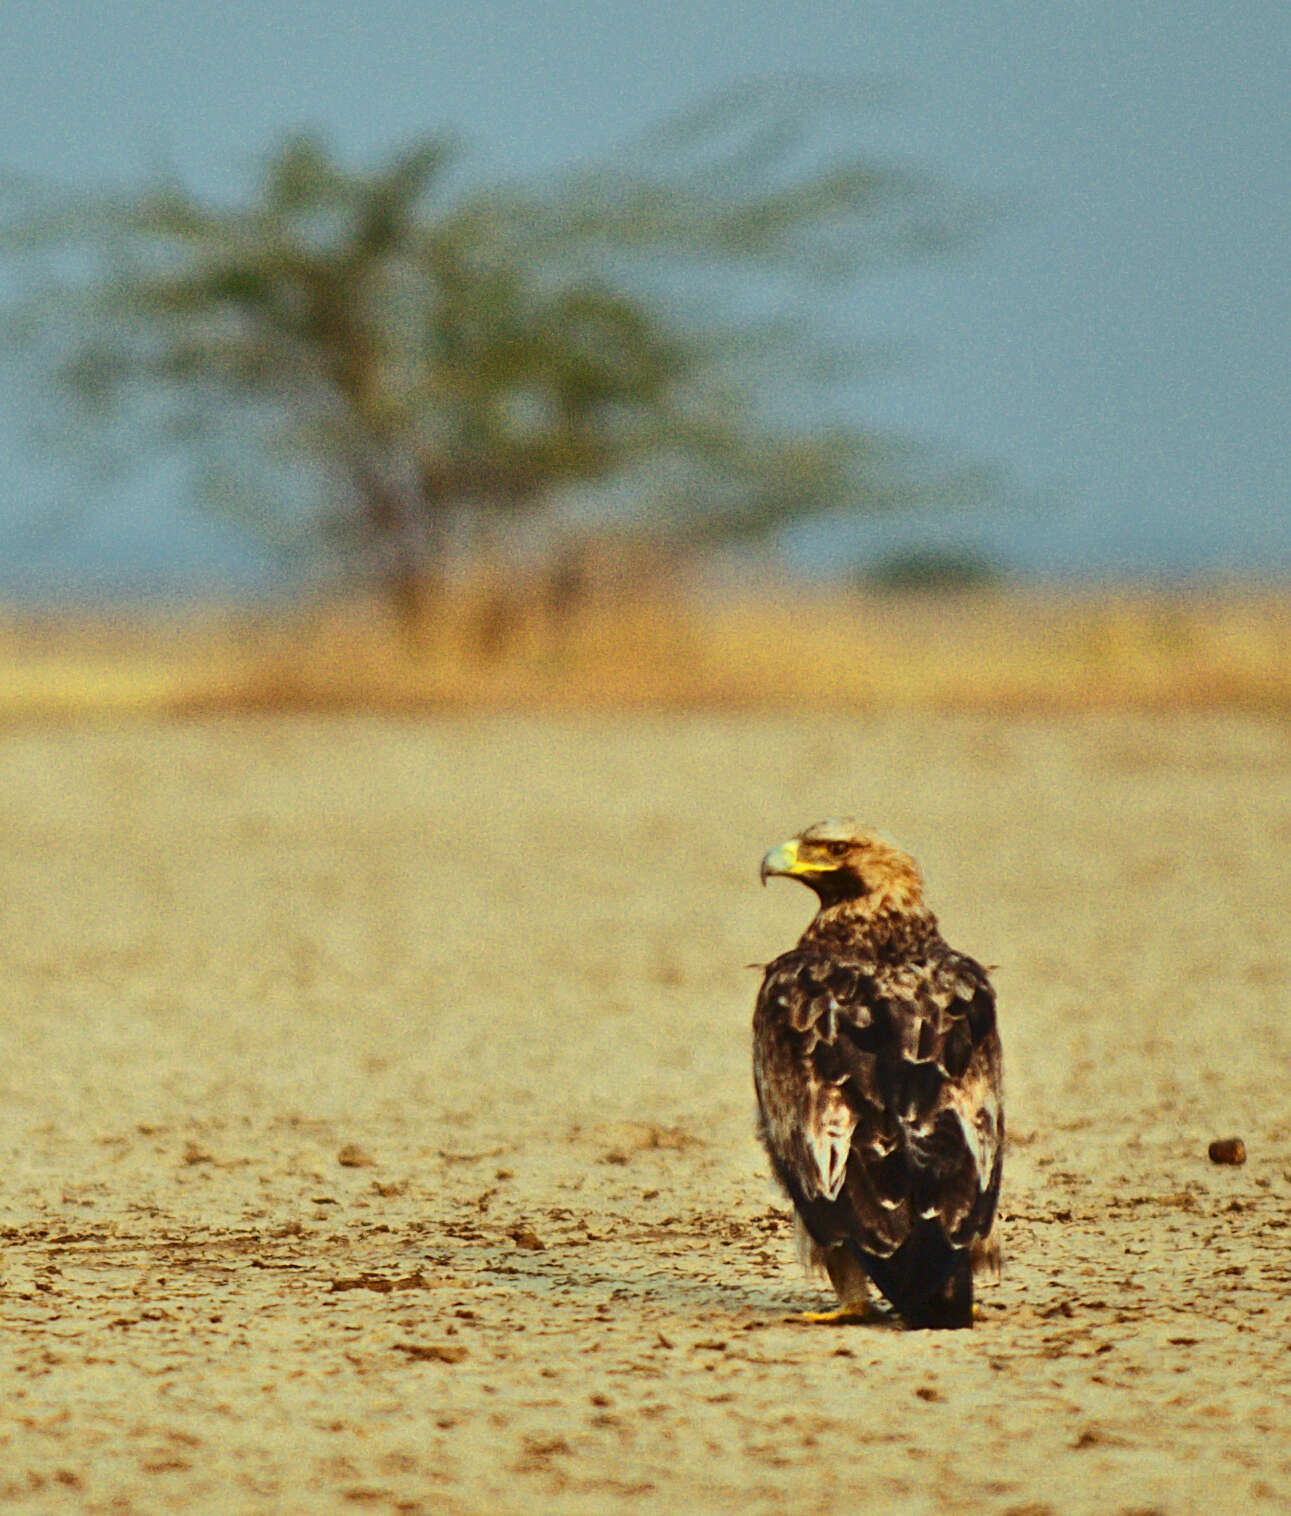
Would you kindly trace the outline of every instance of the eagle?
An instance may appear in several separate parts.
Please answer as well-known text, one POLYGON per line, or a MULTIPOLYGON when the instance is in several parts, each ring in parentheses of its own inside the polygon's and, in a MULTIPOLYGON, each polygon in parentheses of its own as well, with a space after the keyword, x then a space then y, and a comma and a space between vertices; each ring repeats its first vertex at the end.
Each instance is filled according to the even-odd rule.
POLYGON ((916 861, 879 833, 849 819, 817 823, 765 855, 760 876, 798 878, 819 896, 819 909, 796 946, 766 966, 753 1020, 753 1068, 761 1136, 775 1176, 793 1202, 805 1259, 825 1271, 841 1302, 839 1309, 806 1317, 815 1321, 861 1321, 871 1316, 870 1281, 910 1328, 969 1328, 973 1322, 973 1275, 985 1264, 999 1270, 999 1248, 991 1236, 1000 1186, 1004 1132, 1001 1049, 993 988, 981 963, 948 947, 925 900, 916 861))

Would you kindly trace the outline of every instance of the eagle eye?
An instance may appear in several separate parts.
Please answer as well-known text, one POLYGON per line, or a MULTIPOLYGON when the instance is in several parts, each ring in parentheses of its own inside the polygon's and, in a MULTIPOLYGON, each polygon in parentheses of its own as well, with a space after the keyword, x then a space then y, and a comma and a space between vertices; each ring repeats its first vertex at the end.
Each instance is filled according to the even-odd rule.
POLYGON ((825 851, 830 858, 840 859, 846 855, 849 849, 848 842, 834 840, 825 842, 823 846, 825 851))

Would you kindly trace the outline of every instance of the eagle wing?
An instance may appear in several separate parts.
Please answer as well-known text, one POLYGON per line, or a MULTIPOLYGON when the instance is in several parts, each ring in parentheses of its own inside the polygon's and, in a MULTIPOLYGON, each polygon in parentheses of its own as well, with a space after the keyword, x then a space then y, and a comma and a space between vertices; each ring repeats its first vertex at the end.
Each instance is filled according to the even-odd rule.
POLYGON ((818 1247, 847 1244, 890 1300, 910 1319, 992 1225, 999 1187, 1003 1138, 1000 1057, 993 991, 983 967, 948 948, 930 960, 886 964, 799 947, 768 965, 754 1018, 754 1070, 763 1139, 776 1171, 818 1247))

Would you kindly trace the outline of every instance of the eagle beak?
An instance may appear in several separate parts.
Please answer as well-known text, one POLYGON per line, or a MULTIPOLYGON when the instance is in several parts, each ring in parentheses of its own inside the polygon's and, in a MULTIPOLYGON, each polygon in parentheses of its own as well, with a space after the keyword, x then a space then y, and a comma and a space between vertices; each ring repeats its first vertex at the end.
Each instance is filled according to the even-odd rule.
POLYGON ((768 852, 763 858, 760 868, 760 879, 764 886, 769 876, 793 876, 799 872, 798 845, 797 840, 793 839, 768 852))

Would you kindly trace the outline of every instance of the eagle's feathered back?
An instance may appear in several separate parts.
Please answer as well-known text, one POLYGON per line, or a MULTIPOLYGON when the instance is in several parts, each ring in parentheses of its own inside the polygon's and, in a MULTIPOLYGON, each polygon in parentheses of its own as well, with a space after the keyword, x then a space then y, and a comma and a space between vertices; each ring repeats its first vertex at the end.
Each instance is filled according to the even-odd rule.
POLYGON ((767 966, 754 1017, 754 1071, 762 1137, 774 1168, 827 1267, 835 1249, 845 1248, 910 1326, 971 1326, 973 1265, 991 1231, 1000 1184, 1003 1132, 1000 1048, 992 987, 982 966, 947 946, 923 900, 918 871, 905 853, 851 823, 823 823, 766 856, 762 872, 801 878, 821 895, 821 909, 796 947, 767 966))

